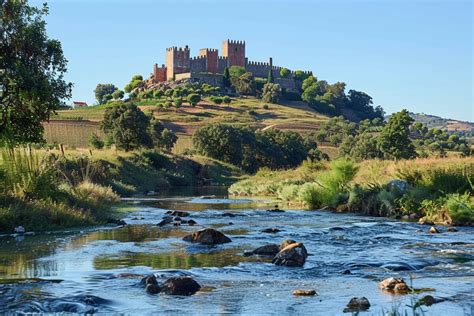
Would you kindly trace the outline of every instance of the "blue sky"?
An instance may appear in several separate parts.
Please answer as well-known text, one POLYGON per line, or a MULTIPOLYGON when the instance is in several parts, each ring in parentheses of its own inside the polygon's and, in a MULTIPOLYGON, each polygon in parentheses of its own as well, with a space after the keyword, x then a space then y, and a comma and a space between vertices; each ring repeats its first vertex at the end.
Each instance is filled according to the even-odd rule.
MULTIPOLYGON (((362 90, 372 96, 376 105, 381 105, 389 113, 405 108, 415 112, 422 112, 457 119, 474 121, 473 96, 473 3, 469 1, 418 1, 398 0, 346 1, 342 0, 326 1, 271 0, 265 1, 216 1, 86 0, 49 0, 50 14, 47 18, 49 36, 60 40, 69 63, 67 79, 74 83, 73 100, 94 102, 93 91, 97 83, 113 83, 122 89, 134 73, 148 77, 154 63, 164 63, 165 47, 190 45, 192 55, 196 55, 200 47, 220 48, 223 39, 246 40, 246 52, 250 60, 267 61, 269 56, 273 57, 274 64, 294 69, 312 70, 317 77, 331 82, 345 81, 348 89, 362 90)), ((44 1, 29 1, 38 5, 44 1)))

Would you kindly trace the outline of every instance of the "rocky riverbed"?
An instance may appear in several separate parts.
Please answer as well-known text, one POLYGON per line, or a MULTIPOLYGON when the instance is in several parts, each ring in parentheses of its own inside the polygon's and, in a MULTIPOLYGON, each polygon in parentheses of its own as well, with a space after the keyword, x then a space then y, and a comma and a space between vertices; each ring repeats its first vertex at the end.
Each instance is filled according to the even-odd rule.
POLYGON ((131 199, 127 202, 138 209, 124 218, 125 226, 112 225, 84 231, 59 232, 29 236, 0 236, 0 313, 23 312, 127 313, 132 314, 169 313, 191 314, 214 313, 247 314, 309 314, 339 315, 359 310, 370 315, 381 315, 395 310, 412 314, 412 306, 416 303, 418 312, 424 311, 426 315, 471 315, 474 283, 474 227, 460 227, 456 233, 439 226, 440 234, 429 234, 430 227, 414 223, 319 211, 286 210, 282 212, 266 212, 267 207, 245 200, 230 200, 218 195, 201 198, 185 197, 131 199), (187 278, 172 279, 180 276, 192 278, 190 295, 173 295, 169 279, 191 281, 187 278), (211 237, 225 242, 214 245, 199 243, 207 238, 191 234, 209 228, 222 233, 230 242, 218 235, 211 237), (380 285, 381 281, 391 277, 405 281, 408 292, 396 293, 384 290, 392 285, 389 280, 380 285), (281 250, 280 244, 287 239, 305 245, 285 244, 287 251, 297 251, 301 256, 291 261, 286 253, 275 260, 275 253, 281 250), (159 291, 147 291, 144 278, 154 275, 159 291), (272 244, 264 250, 270 253, 254 253, 257 248, 272 244), (278 265, 285 260, 294 266, 278 265), (172 217, 162 225, 156 224, 172 217))

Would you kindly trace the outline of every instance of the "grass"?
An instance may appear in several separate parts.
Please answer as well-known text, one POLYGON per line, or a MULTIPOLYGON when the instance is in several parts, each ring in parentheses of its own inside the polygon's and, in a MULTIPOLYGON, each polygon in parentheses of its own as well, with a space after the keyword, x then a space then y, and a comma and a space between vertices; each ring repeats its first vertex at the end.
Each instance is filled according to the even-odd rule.
POLYGON ((290 205, 305 207, 310 209, 327 208, 339 211, 350 211, 379 216, 399 216, 411 214, 439 223, 447 224, 466 225, 474 224, 474 186, 474 158, 451 158, 432 158, 401 161, 390 161, 368 160, 357 164, 343 160, 337 160, 330 163, 315 163, 306 161, 300 167, 290 170, 274 171, 267 169, 262 169, 253 176, 241 180, 229 187, 229 194, 237 196, 267 196, 276 197, 290 205), (395 186, 388 185, 389 180, 400 179, 408 182, 408 189, 400 189, 395 186))

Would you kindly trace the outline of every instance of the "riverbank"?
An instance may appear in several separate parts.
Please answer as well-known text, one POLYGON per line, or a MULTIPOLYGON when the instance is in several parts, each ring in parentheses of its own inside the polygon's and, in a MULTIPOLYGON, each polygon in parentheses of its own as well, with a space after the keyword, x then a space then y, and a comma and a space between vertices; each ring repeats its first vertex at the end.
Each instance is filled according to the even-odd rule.
POLYGON ((133 152, 124 152, 112 150, 64 150, 64 148, 48 150, 42 149, 18 148, 16 149, 2 149, 0 158, 0 232, 11 233, 18 227, 27 231, 43 231, 103 224, 116 218, 114 206, 118 204, 121 196, 143 195, 180 186, 190 187, 208 184, 217 185, 229 185, 242 175, 237 168, 218 161, 199 156, 185 157, 149 150, 133 152))
POLYGON ((474 224, 474 203, 473 194, 474 172, 474 158, 455 158, 432 158, 401 161, 391 161, 369 160, 357 163, 346 160, 337 160, 330 163, 310 162, 306 161, 303 165, 295 169, 281 171, 261 170, 255 175, 233 184, 229 189, 229 194, 233 196, 267 196, 277 198, 284 203, 309 209, 318 209, 323 208, 341 212, 347 211, 361 213, 365 215, 394 217, 415 220, 419 219, 439 224, 470 225, 474 224))

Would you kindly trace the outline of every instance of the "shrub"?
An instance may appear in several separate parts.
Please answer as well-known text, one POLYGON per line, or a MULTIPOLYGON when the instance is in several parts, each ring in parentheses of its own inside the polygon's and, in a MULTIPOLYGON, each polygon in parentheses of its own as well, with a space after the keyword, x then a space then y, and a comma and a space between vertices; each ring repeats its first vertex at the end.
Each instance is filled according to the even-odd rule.
POLYGON ((214 103, 218 105, 220 105, 223 101, 223 99, 221 97, 213 96, 209 98, 211 99, 210 100, 214 103))
POLYGON ((232 102, 231 98, 228 96, 224 96, 222 99, 223 103, 228 105, 229 104, 232 102))
POLYGON ((309 209, 315 209, 319 207, 323 204, 321 200, 321 186, 316 183, 304 183, 300 188, 298 192, 298 200, 302 202, 304 202, 305 206, 309 209))
POLYGON ((104 141, 102 141, 100 137, 95 133, 92 133, 89 139, 89 145, 93 148, 98 149, 102 149, 104 146, 104 141))
POLYGON ((91 182, 85 181, 75 186, 70 189, 71 194, 75 200, 76 204, 80 207, 90 210, 97 219, 101 217, 100 211, 108 208, 120 200, 117 194, 113 191, 111 187, 104 187, 100 185, 91 182))
POLYGON ((263 88, 262 99, 263 101, 271 103, 278 103, 280 100, 282 93, 281 88, 279 84, 270 83, 266 83, 263 88))
POLYGON ((451 194, 447 196, 446 206, 450 217, 454 225, 468 225, 474 223, 474 204, 471 200, 470 194, 462 194, 464 195, 456 194, 451 194))
POLYGON ((189 94, 187 98, 187 100, 191 106, 196 106, 201 100, 201 98, 199 94, 189 94))

